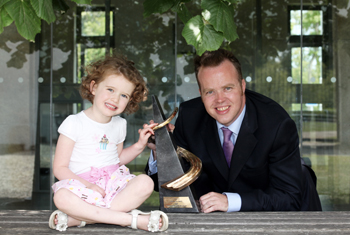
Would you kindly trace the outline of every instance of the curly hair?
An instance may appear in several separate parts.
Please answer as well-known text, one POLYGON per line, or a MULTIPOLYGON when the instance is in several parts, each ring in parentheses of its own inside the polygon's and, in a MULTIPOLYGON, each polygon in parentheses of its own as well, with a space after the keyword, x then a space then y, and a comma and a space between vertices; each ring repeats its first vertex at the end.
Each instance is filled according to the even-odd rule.
POLYGON ((82 78, 82 82, 80 88, 80 93, 83 99, 86 99, 93 103, 94 96, 91 92, 90 87, 91 82, 94 81, 96 85, 104 80, 108 75, 115 74, 124 76, 126 79, 135 85, 135 89, 131 95, 131 98, 126 107, 124 111, 125 113, 129 114, 133 113, 137 111, 139 107, 139 102, 147 100, 148 90, 146 84, 138 70, 134 66, 134 62, 130 61, 126 57, 122 55, 115 54, 110 56, 108 55, 104 58, 96 61, 88 65, 85 69, 87 75, 82 78))

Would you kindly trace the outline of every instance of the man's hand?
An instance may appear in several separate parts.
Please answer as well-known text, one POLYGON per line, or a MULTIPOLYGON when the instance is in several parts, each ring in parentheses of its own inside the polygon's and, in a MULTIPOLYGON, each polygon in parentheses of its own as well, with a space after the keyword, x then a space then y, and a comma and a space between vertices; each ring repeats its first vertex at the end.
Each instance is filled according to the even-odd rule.
POLYGON ((175 125, 174 125, 170 123, 168 124, 167 125, 167 130, 172 133, 173 133, 174 129, 175 129, 175 125))
POLYGON ((228 208, 228 200, 226 195, 218 193, 212 192, 209 193, 204 195, 199 199, 199 200, 201 207, 201 211, 205 213, 209 213, 215 211, 220 211, 227 212, 228 208))

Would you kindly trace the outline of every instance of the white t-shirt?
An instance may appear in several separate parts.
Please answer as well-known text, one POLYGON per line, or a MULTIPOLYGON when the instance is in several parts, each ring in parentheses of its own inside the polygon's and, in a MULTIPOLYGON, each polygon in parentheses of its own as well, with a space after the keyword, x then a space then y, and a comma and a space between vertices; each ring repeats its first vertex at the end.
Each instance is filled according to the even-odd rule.
POLYGON ((70 159, 69 168, 74 174, 80 174, 91 170, 91 166, 99 168, 120 163, 117 150, 117 145, 125 140, 126 134, 126 120, 118 116, 113 117, 109 123, 102 124, 94 121, 87 117, 84 111, 77 114, 68 116, 60 126, 58 129, 59 133, 64 135, 76 142, 75 143, 72 154, 70 159))

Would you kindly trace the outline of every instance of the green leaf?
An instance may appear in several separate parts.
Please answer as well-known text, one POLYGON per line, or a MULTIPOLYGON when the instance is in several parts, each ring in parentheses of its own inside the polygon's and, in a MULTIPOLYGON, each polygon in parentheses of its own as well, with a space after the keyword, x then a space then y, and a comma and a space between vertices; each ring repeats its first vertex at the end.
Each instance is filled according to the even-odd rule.
POLYGON ((5 4, 11 0, 0 0, 0 7, 1 7, 5 4))
POLYGON ((91 0, 72 0, 72 1, 77 3, 78 4, 87 4, 91 5, 91 0))
POLYGON ((201 5, 203 10, 202 14, 205 20, 206 20, 218 31, 223 32, 224 37, 230 42, 236 40, 238 37, 236 30, 236 26, 233 19, 234 13, 233 7, 231 4, 229 7, 228 3, 224 2, 220 0, 202 0, 202 4, 201 5))
POLYGON ((53 5, 53 9, 60 12, 60 14, 63 14, 68 11, 69 7, 64 0, 53 0, 52 5, 53 5))
POLYGON ((38 16, 43 19, 49 24, 55 21, 56 19, 55 15, 53 10, 52 1, 46 0, 30 0, 31 4, 37 15, 38 16))
POLYGON ((178 0, 174 7, 173 5, 172 11, 177 12, 178 16, 184 24, 188 22, 192 17, 192 15, 189 11, 185 4, 184 5, 184 1, 178 0))
POLYGON ((174 6, 175 2, 174 0, 145 0, 143 4, 144 8, 144 12, 142 16, 147 17, 154 13, 163 13, 167 11, 174 6))
POLYGON ((223 0, 225 1, 232 4, 236 4, 241 0, 223 0))
POLYGON ((4 32, 3 31, 3 28, 9 26, 13 21, 13 20, 4 8, 5 7, 0 7, 0 33, 4 32))
POLYGON ((34 41, 35 37, 35 35, 41 31, 41 20, 36 14, 29 1, 30 0, 11 0, 11 1, 7 3, 4 7, 11 17, 15 22, 18 31, 20 35, 21 35, 28 40, 33 41, 34 41))
POLYGON ((224 38, 222 33, 215 30, 212 25, 204 23, 201 16, 197 15, 189 20, 185 25, 182 34, 188 44, 193 45, 196 49, 198 55, 202 55, 206 50, 211 51, 219 49, 222 43, 224 38))

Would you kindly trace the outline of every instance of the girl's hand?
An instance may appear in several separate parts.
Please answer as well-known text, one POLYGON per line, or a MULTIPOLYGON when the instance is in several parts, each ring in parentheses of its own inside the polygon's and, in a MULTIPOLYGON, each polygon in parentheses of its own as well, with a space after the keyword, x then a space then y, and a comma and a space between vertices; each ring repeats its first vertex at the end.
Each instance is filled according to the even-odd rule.
POLYGON ((138 132, 140 136, 138 142, 142 147, 143 150, 146 146, 148 142, 148 140, 150 136, 154 135, 153 127, 154 128, 159 123, 152 123, 150 124, 145 124, 143 125, 143 129, 139 129, 138 132))
POLYGON ((90 185, 86 186, 88 188, 101 194, 103 198, 104 197, 106 196, 105 190, 99 186, 95 184, 90 183, 90 185))
POLYGON ((145 124, 143 125, 143 129, 139 129, 138 131, 139 135, 139 140, 134 144, 124 149, 123 148, 123 143, 118 144, 119 153, 120 165, 125 165, 132 161, 133 160, 143 151, 146 146, 148 142, 149 137, 154 134, 153 128, 157 125, 157 123, 154 123, 150 124, 145 124))
MULTIPOLYGON (((156 160, 157 158, 156 150, 155 137, 153 134, 148 141, 147 146, 148 147, 153 151, 153 159, 156 160)), ((174 133, 173 132, 175 128, 175 125, 174 125, 170 123, 166 125, 168 132, 174 133)), ((153 124, 155 122, 152 120, 150 120, 149 124, 153 124)))
MULTIPOLYGON (((148 147, 155 152, 156 148, 155 141, 155 136, 153 135, 151 135, 148 140, 147 147, 148 147)), ((150 124, 154 124, 154 121, 152 120, 149 121, 150 124)))

